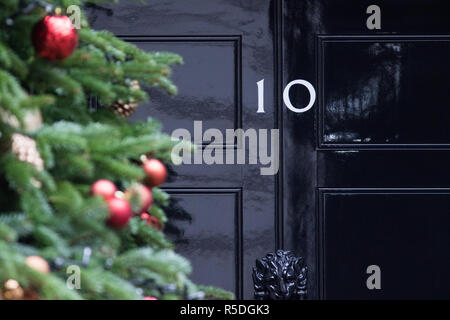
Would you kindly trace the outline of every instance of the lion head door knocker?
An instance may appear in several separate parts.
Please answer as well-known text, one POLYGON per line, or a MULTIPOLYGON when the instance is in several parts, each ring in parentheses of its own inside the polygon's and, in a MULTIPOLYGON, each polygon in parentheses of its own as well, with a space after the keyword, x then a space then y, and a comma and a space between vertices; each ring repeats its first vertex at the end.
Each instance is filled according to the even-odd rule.
POLYGON ((307 294, 307 268, 304 264, 303 258, 295 257, 292 252, 288 251, 279 250, 274 254, 269 254, 264 258, 256 260, 256 267, 253 268, 253 277, 255 293, 255 299, 268 300, 298 300, 305 299, 307 294))

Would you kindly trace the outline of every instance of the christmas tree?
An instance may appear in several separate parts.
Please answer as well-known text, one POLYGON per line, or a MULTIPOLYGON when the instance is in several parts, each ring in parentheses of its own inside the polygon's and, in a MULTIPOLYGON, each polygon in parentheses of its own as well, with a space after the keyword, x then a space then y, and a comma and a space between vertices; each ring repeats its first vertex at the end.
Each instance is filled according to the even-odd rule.
POLYGON ((63 0, 45 1, 3 0, 0 6, 0 299, 161 299, 217 297, 229 298, 230 294, 214 288, 197 286, 189 280, 190 263, 175 252, 173 246, 163 232, 167 218, 163 209, 168 203, 168 195, 158 187, 166 180, 167 170, 163 162, 171 162, 170 152, 175 142, 160 132, 160 125, 153 119, 131 123, 126 119, 142 101, 148 98, 143 88, 156 86, 174 95, 177 90, 170 80, 171 66, 182 63, 182 58, 175 54, 163 52, 145 52, 107 32, 92 30, 82 12, 83 5, 100 1, 63 0))

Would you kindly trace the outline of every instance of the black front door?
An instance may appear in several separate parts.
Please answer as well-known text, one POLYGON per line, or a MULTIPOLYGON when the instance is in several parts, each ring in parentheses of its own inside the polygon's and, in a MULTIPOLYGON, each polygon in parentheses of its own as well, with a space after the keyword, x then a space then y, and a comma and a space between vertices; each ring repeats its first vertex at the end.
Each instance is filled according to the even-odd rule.
MULTIPOLYGON (((449 9, 445 1, 398 0, 380 1, 316 1, 284 1, 284 56, 284 83, 300 77, 313 82, 317 92, 315 111, 302 114, 284 113, 285 246, 306 255, 310 266, 315 268, 310 277, 314 284, 314 297, 328 299, 450 298, 450 268, 450 98, 450 28, 449 9)), ((309 97, 303 90, 291 93, 293 103, 302 106, 309 97)))
MULTIPOLYGON (((261 164, 223 164, 185 164, 173 168, 172 180, 163 187, 173 198, 177 249, 193 262, 193 281, 234 291, 239 298, 253 299, 252 268, 256 260, 277 249, 292 250, 294 256, 303 257, 307 268, 307 299, 396 298, 450 298, 450 128, 450 62, 450 23, 448 6, 438 0, 379 0, 375 2, 363 0, 265 0, 245 1, 223 0, 159 0, 141 4, 123 1, 107 10, 89 8, 89 16, 94 27, 107 29, 144 49, 176 52, 183 56, 185 65, 175 68, 173 78, 179 89, 177 97, 170 97, 155 89, 148 90, 152 101, 139 108, 133 119, 142 119, 151 116, 161 120, 167 134, 184 127, 194 135, 194 121, 201 121, 202 132, 212 128, 224 133, 229 129, 280 129, 280 167, 277 175, 261 175, 261 164), (284 88, 294 80, 303 80, 311 84, 316 96, 312 109, 301 113, 287 108, 283 100, 284 88), (258 112, 258 86, 264 78, 264 113, 258 112)), ((295 83, 287 94, 294 109, 304 108, 313 99, 306 85, 295 83)), ((236 155, 242 147, 234 141, 226 141, 222 144, 236 155)), ((200 141, 197 152, 204 151, 209 142, 200 141)))

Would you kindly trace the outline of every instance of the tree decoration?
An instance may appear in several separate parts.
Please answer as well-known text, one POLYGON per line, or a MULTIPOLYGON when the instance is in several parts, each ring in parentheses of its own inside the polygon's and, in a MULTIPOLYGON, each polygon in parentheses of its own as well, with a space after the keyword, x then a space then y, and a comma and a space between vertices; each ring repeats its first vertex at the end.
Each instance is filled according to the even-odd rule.
MULTIPOLYGON (((27 132, 32 133, 38 130, 42 126, 43 122, 42 115, 40 110, 29 110, 25 112, 23 122, 24 124, 23 129, 27 132)), ((0 119, 5 123, 12 127, 16 128, 20 128, 20 123, 16 116, 13 115, 0 108, 0 119)))
POLYGON ((78 42, 78 35, 76 30, 73 26, 69 17, 67 16, 60 16, 61 9, 55 10, 56 15, 50 15, 46 16, 34 26, 32 33, 32 40, 36 53, 42 58, 50 60, 61 60, 70 56, 77 46, 78 42))
POLYGON ((39 272, 44 273, 49 273, 50 271, 50 267, 46 260, 38 256, 28 256, 25 261, 28 266, 33 269, 39 272))
POLYGON ((101 196, 105 200, 109 200, 113 198, 114 198, 117 188, 114 183, 108 180, 102 179, 97 181, 93 184, 91 188, 91 192, 93 195, 97 195, 101 196))
POLYGON ((128 222, 132 215, 132 210, 130 204, 124 199, 117 198, 113 198, 108 201, 108 207, 110 212, 110 216, 108 220, 108 224, 115 228, 121 228, 125 226, 128 222))
POLYGON ((43 122, 42 113, 38 110, 30 110, 25 114, 24 121, 24 126, 26 131, 32 133, 37 131, 42 126, 43 122))
MULTIPOLYGON (((136 110, 138 106, 139 102, 134 100, 127 102, 126 103, 121 100, 118 100, 118 101, 114 103, 112 107, 114 111, 115 114, 124 118, 127 118, 133 114, 136 110)), ((132 81, 130 86, 132 90, 138 90, 141 88, 138 81, 134 80, 135 81, 132 81)))
POLYGON ((143 168, 147 176, 147 183, 149 187, 155 187, 160 185, 164 183, 167 177, 167 170, 163 163, 160 161, 156 159, 146 159, 143 163, 143 168))
POLYGON ((33 288, 29 288, 24 291, 24 295, 23 300, 39 300, 39 297, 37 291, 33 288))
POLYGON ((141 217, 142 220, 146 221, 148 225, 153 227, 157 229, 158 230, 162 230, 162 226, 158 219, 155 217, 147 213, 142 213, 140 217, 141 217))
POLYGON ((125 199, 129 201, 134 197, 138 197, 140 206, 138 212, 140 212, 147 211, 151 205, 153 201, 153 198, 151 190, 145 186, 141 184, 135 184, 132 186, 127 190, 126 191, 124 195, 125 199))
POLYGON ((6 300, 19 300, 23 299, 24 295, 24 291, 23 289, 17 281, 13 279, 8 279, 4 284, 4 289, 2 293, 3 298, 6 300))
POLYGON ((20 161, 27 162, 33 165, 36 169, 40 171, 44 169, 44 163, 38 150, 37 149, 36 141, 24 135, 17 133, 13 133, 12 138, 11 151, 15 154, 20 161))

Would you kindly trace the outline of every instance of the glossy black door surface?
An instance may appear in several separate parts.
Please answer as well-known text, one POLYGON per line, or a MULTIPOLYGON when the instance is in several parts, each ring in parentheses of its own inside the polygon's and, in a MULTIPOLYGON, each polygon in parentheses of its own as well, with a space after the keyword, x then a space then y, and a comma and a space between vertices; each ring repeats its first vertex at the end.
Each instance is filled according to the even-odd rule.
MULTIPOLYGON (((449 78, 450 30, 449 7, 445 1, 398 0, 362 1, 331 0, 287 1, 283 5, 283 75, 284 84, 298 78, 309 80, 317 90, 315 110, 302 115, 283 111, 284 135, 285 246, 307 254, 310 267, 314 263, 315 297, 329 299, 449 298, 450 236, 449 194, 450 180, 449 161, 450 157, 450 82, 449 78), (381 29, 368 29, 366 22, 370 15, 366 10, 373 3, 381 9, 381 29), (382 288, 369 290, 366 281, 373 273, 366 268, 378 265, 382 288)), ((309 94, 299 88, 290 94, 295 106, 304 106, 309 94)))
MULTIPOLYGON (((312 0, 157 0, 142 4, 124 0, 107 10, 90 8, 88 13, 93 27, 106 29, 146 50, 160 50, 176 52, 184 56, 185 64, 175 68, 173 78, 179 89, 177 97, 170 97, 155 89, 149 89, 150 103, 141 106, 131 120, 153 116, 161 120, 167 134, 180 127, 193 131, 193 121, 202 120, 203 129, 280 129, 281 149, 279 175, 260 176, 260 165, 184 165, 172 168, 175 173, 164 187, 171 195, 179 217, 186 213, 191 216, 172 225, 179 251, 191 260, 194 268, 193 280, 199 283, 218 286, 234 291, 239 298, 253 299, 252 267, 256 260, 277 249, 291 250, 294 257, 302 257, 307 269, 306 297, 310 299, 337 299, 450 298, 450 79, 450 6, 442 0, 312 0), (283 105, 283 90, 288 83, 297 79, 307 80, 315 88, 317 99, 312 109, 304 113, 294 113, 283 105), (380 266, 381 289, 368 290, 367 285, 367 266, 380 266), (381 9, 381 29, 368 29, 368 7, 375 4, 381 9), (257 113, 257 82, 264 79, 265 113, 257 113)), ((290 92, 291 103, 299 108, 307 105, 311 96, 303 86, 295 85, 290 92)))
POLYGON ((323 234, 324 296, 328 298, 337 298, 368 299, 372 298, 389 299, 437 299, 448 298, 448 292, 450 257, 448 250, 450 246, 449 228, 450 190, 397 189, 351 190, 337 190, 321 189, 320 198, 322 206, 323 234), (369 276, 366 272, 366 268, 372 265, 380 266, 381 273, 381 290, 367 290, 366 280, 369 276))

